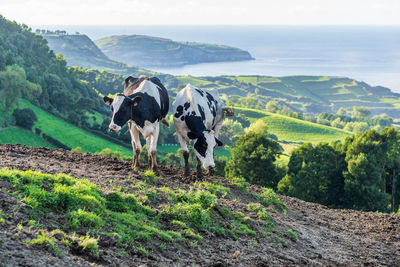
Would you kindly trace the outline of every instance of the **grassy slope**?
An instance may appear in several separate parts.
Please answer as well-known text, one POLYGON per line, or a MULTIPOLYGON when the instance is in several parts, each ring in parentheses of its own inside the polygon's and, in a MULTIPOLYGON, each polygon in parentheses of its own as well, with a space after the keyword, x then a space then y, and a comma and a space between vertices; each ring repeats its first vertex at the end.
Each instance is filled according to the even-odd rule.
MULTIPOLYGON (((108 249, 98 239, 111 238, 114 242, 112 246, 125 253, 120 254, 110 250, 113 254, 127 257, 131 254, 156 254, 154 250, 159 247, 162 251, 179 249, 185 247, 194 249, 204 244, 203 239, 210 239, 216 236, 228 242, 232 240, 271 236, 280 247, 294 242, 283 229, 276 227, 271 213, 279 214, 286 211, 286 206, 271 189, 262 188, 258 194, 247 191, 248 184, 242 179, 207 182, 197 182, 189 187, 160 184, 157 177, 150 171, 130 177, 129 187, 115 191, 117 187, 103 188, 86 179, 80 179, 64 174, 51 175, 32 171, 26 172, 4 168, 0 170, 0 179, 9 183, 10 191, 19 193, 22 201, 31 211, 31 228, 38 228, 43 233, 26 242, 46 248, 54 253, 67 253, 69 249, 79 251, 82 255, 97 256, 108 249), (245 194, 245 202, 247 209, 239 212, 233 208, 234 198, 245 194), (56 232, 64 238, 61 242, 52 237, 56 232), (35 223, 44 221, 42 225, 35 223), (44 214, 49 214, 44 220, 44 214)), ((2 212, 0 218, 3 222, 10 220, 9 214, 2 212)), ((293 238, 297 240, 297 235, 293 233, 293 238)), ((23 229, 22 223, 19 229, 23 229)))
POLYGON ((17 127, 8 128, 2 129, 0 131, 0 143, 3 144, 18 144, 37 147, 45 147, 54 148, 57 146, 52 145, 30 131, 29 130, 17 127))
POLYGON ((349 132, 331 127, 313 123, 293 118, 267 112, 252 109, 238 108, 233 108, 238 112, 243 113, 252 121, 259 119, 263 120, 267 123, 269 132, 277 136, 280 141, 293 142, 310 142, 314 143, 319 142, 328 142, 338 140, 343 140, 347 136, 352 134, 349 132))
POLYGON ((110 59, 106 56, 103 53, 94 43, 94 42, 85 35, 59 35, 54 34, 50 35, 42 35, 48 42, 49 47, 56 53, 62 53, 66 58, 69 66, 81 66, 87 68, 92 68, 116 73, 126 75, 134 73, 149 74, 150 72, 119 62, 110 59))
POLYGON ((105 148, 109 148, 115 151, 121 151, 124 155, 128 156, 132 154, 131 149, 118 145, 77 127, 52 115, 37 107, 25 100, 20 100, 19 105, 20 108, 31 108, 35 113, 38 119, 33 128, 39 128, 44 133, 58 140, 64 144, 72 148, 81 147, 83 152, 92 152, 92 153, 100 151, 105 148))

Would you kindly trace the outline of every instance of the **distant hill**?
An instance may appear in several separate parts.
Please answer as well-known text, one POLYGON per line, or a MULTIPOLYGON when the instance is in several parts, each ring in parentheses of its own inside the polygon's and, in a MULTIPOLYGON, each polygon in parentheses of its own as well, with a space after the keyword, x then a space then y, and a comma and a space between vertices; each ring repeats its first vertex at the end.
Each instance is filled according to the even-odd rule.
MULTIPOLYGON (((157 76, 163 81, 173 97, 177 88, 188 83, 199 87, 216 89, 231 102, 243 102, 241 98, 251 96, 259 102, 259 107, 251 107, 264 109, 267 102, 272 100, 277 102, 280 106, 302 113, 316 115, 322 112, 335 113, 339 108, 344 108, 350 111, 355 106, 364 106, 370 109, 372 116, 384 113, 394 118, 400 118, 400 95, 387 88, 379 86, 372 86, 364 82, 345 77, 315 76, 294 76, 278 77, 254 75, 248 76, 229 76, 207 77, 175 76, 153 72, 137 68, 109 59, 110 53, 118 54, 116 50, 118 46, 121 55, 125 53, 126 57, 117 60, 125 61, 131 56, 139 60, 140 56, 135 56, 137 49, 142 51, 149 49, 157 52, 142 54, 143 60, 147 60, 156 55, 160 55, 156 58, 151 59, 156 65, 158 61, 178 63, 177 58, 183 60, 182 55, 183 47, 188 43, 180 43, 165 39, 138 35, 128 36, 113 36, 99 40, 94 43, 85 35, 67 35, 45 34, 44 36, 49 42, 50 47, 57 53, 62 53, 67 59, 68 65, 73 65, 104 70, 123 75, 135 75, 146 74, 150 76, 157 76), (96 43, 101 49, 97 48, 96 43)), ((246 52, 235 48, 213 45, 189 43, 191 48, 196 47, 202 49, 210 54, 223 54, 233 50, 246 52)), ((115 94, 116 85, 102 91, 98 86, 94 86, 103 94, 115 94)), ((119 90, 124 77, 114 77, 118 85, 119 90)))
POLYGON ((294 111, 299 111, 305 114, 318 114, 322 112, 335 113, 340 108, 344 108, 351 111, 354 106, 363 106, 370 109, 371 115, 375 115, 385 113, 394 118, 400 118, 400 94, 392 92, 390 89, 379 86, 372 86, 364 82, 345 77, 311 76, 290 76, 278 77, 253 75, 251 76, 229 76, 207 77, 176 76, 174 80, 169 79, 169 88, 177 87, 188 83, 200 87, 217 89, 220 94, 225 94, 232 104, 243 102, 243 97, 252 97, 251 101, 259 102, 260 108, 265 109, 265 104, 270 100, 276 101, 280 105, 294 111))
POLYGON ((251 60, 252 58, 249 52, 237 48, 221 45, 200 43, 188 42, 178 42, 167 39, 142 35, 117 35, 108 37, 95 41, 98 47, 111 59, 122 62, 143 67, 155 67, 180 66, 188 64, 194 64, 208 62, 237 61, 246 60, 251 60))
POLYGON ((70 35, 50 33, 52 34, 41 34, 47 41, 49 46, 54 52, 63 54, 66 58, 69 66, 79 66, 90 69, 94 69, 105 70, 125 75, 142 71, 138 68, 119 62, 112 60, 105 55, 88 36, 82 34, 70 35))

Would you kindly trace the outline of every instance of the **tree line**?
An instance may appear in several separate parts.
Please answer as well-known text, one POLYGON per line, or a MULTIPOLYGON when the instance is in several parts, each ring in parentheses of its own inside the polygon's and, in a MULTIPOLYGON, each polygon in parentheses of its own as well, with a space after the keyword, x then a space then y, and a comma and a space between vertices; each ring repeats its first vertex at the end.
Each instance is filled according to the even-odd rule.
POLYGON ((387 127, 381 131, 369 130, 346 138, 344 142, 320 143, 315 145, 308 143, 302 145, 292 151, 288 164, 284 170, 273 163, 281 153, 278 143, 270 138, 264 133, 250 132, 240 137, 232 151, 232 160, 226 165, 225 172, 226 177, 242 176, 250 182, 270 187, 276 189, 281 193, 308 201, 322 204, 335 208, 346 208, 367 211, 378 211, 385 212, 398 210, 400 202, 400 187, 398 182, 400 175, 400 131, 392 127, 387 127))

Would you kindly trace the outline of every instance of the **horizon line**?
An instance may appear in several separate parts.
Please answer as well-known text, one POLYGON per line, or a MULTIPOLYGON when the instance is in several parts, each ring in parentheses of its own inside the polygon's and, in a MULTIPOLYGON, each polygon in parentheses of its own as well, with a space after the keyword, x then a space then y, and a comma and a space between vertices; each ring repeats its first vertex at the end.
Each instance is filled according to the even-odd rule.
POLYGON ((115 26, 159 26, 157 27, 170 26, 363 26, 367 27, 374 26, 389 26, 400 27, 400 23, 398 24, 33 24, 27 26, 96 26, 101 27, 108 26, 106 27, 115 26))

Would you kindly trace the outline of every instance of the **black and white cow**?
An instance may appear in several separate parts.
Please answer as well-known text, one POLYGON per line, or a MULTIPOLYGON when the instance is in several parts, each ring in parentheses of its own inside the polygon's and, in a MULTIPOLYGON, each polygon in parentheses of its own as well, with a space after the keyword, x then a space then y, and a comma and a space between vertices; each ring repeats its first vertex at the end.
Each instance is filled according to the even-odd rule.
POLYGON ((158 78, 154 77, 150 78, 142 77, 138 79, 130 76, 125 79, 124 94, 119 94, 113 99, 108 97, 104 97, 104 102, 111 107, 112 115, 112 119, 109 125, 109 131, 117 132, 122 128, 124 124, 128 122, 130 132, 133 151, 134 156, 132 166, 134 168, 140 166, 139 160, 142 148, 139 136, 139 132, 142 134, 146 141, 147 146, 149 163, 153 170, 157 170, 156 152, 159 133, 159 121, 167 124, 165 120, 169 107, 169 100, 167 91, 158 78))
POLYGON ((214 147, 223 145, 217 138, 223 122, 225 110, 225 104, 220 98, 217 92, 213 90, 205 90, 194 87, 189 84, 177 94, 174 106, 174 121, 179 142, 183 153, 185 164, 185 176, 189 175, 190 172, 188 163, 189 153, 187 143, 193 141, 193 145, 197 158, 197 175, 202 177, 201 162, 205 169, 209 169, 209 174, 213 174, 213 168, 215 167, 213 151, 214 153, 214 147))

